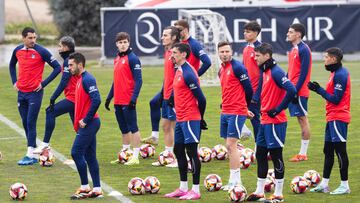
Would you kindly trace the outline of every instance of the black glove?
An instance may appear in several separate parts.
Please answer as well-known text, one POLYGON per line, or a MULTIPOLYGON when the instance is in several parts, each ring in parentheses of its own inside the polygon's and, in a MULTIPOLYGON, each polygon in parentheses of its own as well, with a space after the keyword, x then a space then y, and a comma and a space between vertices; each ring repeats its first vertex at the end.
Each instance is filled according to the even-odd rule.
POLYGON ((207 130, 208 129, 206 121, 202 119, 200 122, 200 129, 203 130, 207 130))
POLYGON ((105 102, 105 107, 109 112, 110 110, 109 106, 111 101, 112 100, 107 99, 105 102))
POLYGON ((220 105, 220 109, 222 109, 222 102, 220 105))
POLYGON ((314 81, 313 82, 309 81, 307 85, 310 90, 317 92, 319 90, 320 86, 318 82, 314 81))
POLYGON ((135 110, 136 106, 136 102, 132 101, 130 101, 128 105, 128 110, 135 110))
POLYGON ((272 109, 267 112, 267 113, 269 117, 273 118, 280 113, 280 111, 279 113, 276 109, 272 109))
POLYGON ((172 109, 174 106, 174 97, 172 94, 168 100, 168 107, 169 105, 172 109))
POLYGON ((294 104, 298 104, 298 96, 296 93, 292 101, 290 101, 294 104))
POLYGON ((54 111, 55 100, 51 99, 50 98, 50 103, 46 110, 51 112, 54 111))

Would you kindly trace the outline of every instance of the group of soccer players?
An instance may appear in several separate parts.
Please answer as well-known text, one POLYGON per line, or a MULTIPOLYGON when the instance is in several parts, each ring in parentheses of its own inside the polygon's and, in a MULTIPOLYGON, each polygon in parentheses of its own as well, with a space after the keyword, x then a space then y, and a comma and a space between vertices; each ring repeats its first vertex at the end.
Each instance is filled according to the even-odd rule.
MULTIPOLYGON (((220 123, 220 135, 225 141, 229 156, 230 175, 228 184, 223 186, 223 190, 229 190, 234 186, 242 184, 240 172, 240 157, 237 145, 242 133, 246 129, 245 122, 247 118, 251 119, 256 144, 257 174, 258 178, 256 190, 247 197, 247 201, 260 201, 283 202, 284 165, 283 156, 287 124, 285 109, 289 107, 290 115, 297 118, 302 132, 300 153, 289 159, 294 162, 306 161, 310 135, 310 130, 307 114, 307 104, 310 90, 316 92, 326 99, 326 123, 324 150, 325 158, 322 182, 311 192, 330 192, 328 184, 334 160, 334 151, 338 157, 340 166, 341 182, 340 186, 329 194, 343 194, 350 193, 348 182, 348 167, 349 163, 346 150, 347 128, 350 121, 350 74, 341 64, 343 55, 341 49, 335 47, 327 49, 324 58, 326 70, 332 72, 325 90, 316 82, 310 82, 312 61, 310 48, 302 40, 305 34, 305 27, 298 23, 290 25, 286 39, 294 45, 289 55, 289 65, 287 74, 281 69, 272 57, 273 51, 270 44, 261 42, 257 39, 262 27, 255 21, 251 21, 244 25, 244 37, 248 44, 243 51, 243 63, 234 58, 231 43, 224 41, 217 45, 221 66, 218 75, 220 79, 222 97, 220 123), (269 199, 265 198, 264 189, 268 168, 268 157, 271 157, 275 171, 275 192, 269 199)), ((149 143, 157 145, 159 140, 159 125, 161 117, 164 138, 165 150, 175 153, 176 159, 169 167, 179 167, 180 185, 174 192, 167 193, 164 197, 191 200, 201 199, 199 186, 201 165, 198 154, 201 131, 208 129, 204 117, 206 106, 206 99, 201 89, 199 77, 205 73, 211 65, 211 61, 199 42, 190 36, 188 21, 178 20, 174 26, 165 27, 161 38, 164 49, 164 75, 163 86, 150 102, 150 111, 152 126, 152 136, 142 139, 137 123, 136 105, 142 84, 141 62, 130 46, 130 35, 125 32, 119 32, 115 38, 115 44, 118 50, 114 63, 114 75, 113 82, 105 102, 105 108, 109 111, 112 98, 116 117, 122 136, 122 150, 133 147, 133 156, 125 165, 139 164, 140 142, 149 143), (188 159, 192 166, 193 186, 189 191, 187 177, 188 159)), ((69 112, 76 134, 71 153, 78 170, 82 186, 72 195, 70 199, 96 198, 103 196, 100 184, 99 168, 96 156, 96 134, 100 127, 100 120, 97 112, 101 101, 95 78, 85 70, 85 58, 81 53, 75 52, 75 40, 68 36, 61 37, 59 44, 59 52, 64 61, 62 68, 56 60, 47 50, 36 43, 36 34, 33 28, 25 28, 22 33, 23 44, 15 48, 9 66, 11 77, 14 87, 18 92, 18 107, 28 142, 27 155, 17 163, 21 165, 31 165, 37 162, 38 154, 49 147, 50 139, 55 126, 55 117, 69 112), (44 87, 62 71, 62 77, 60 83, 51 97, 49 106, 46 110, 46 123, 43 143, 36 148, 36 121, 40 109, 44 87), (45 61, 55 70, 46 79, 42 80, 45 61), (87 176, 87 167, 93 180, 93 190, 89 186, 87 176), (66 98, 54 103, 63 90, 66 98), (16 62, 19 68, 18 77, 16 73, 16 62)), ((160 162, 156 162, 151 165, 158 166, 160 162)), ((117 158, 112 164, 119 163, 117 158)))

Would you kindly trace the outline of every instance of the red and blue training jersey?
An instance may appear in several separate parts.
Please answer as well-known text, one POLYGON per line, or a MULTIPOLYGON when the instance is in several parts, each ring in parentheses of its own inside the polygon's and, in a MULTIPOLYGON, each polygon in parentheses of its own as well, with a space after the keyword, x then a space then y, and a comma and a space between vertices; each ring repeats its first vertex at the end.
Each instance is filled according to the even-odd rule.
POLYGON ((172 54, 171 50, 169 50, 164 53, 164 76, 163 95, 163 99, 168 100, 172 94, 173 90, 173 84, 175 73, 174 63, 172 61, 171 54, 172 54))
POLYGON ((176 120, 179 122, 195 120, 200 120, 203 118, 206 106, 206 100, 200 87, 199 82, 199 77, 198 77, 195 69, 187 62, 186 62, 176 70, 173 86, 174 90, 174 96, 176 116, 176 120))
POLYGON ((9 65, 9 69, 13 85, 16 83, 17 88, 22 92, 32 92, 41 84, 43 88, 47 86, 61 71, 61 67, 57 60, 52 56, 50 52, 43 47, 37 44, 35 44, 33 48, 27 48, 23 45, 20 45, 14 49, 9 65), (43 71, 44 71, 45 62, 49 64, 53 69, 52 73, 44 80, 42 80, 43 71), (18 79, 16 72, 16 65, 18 63, 19 70, 18 79))
POLYGON ((182 43, 185 43, 189 45, 191 50, 190 55, 187 59, 188 62, 194 67, 197 72, 198 75, 200 76, 204 74, 209 68, 211 65, 211 61, 209 57, 203 49, 203 48, 199 42, 190 36, 187 40, 182 41, 182 43), (200 65, 200 60, 202 63, 201 68, 200 65))
POLYGON ((101 102, 100 95, 97 87, 95 78, 89 73, 85 71, 81 74, 81 78, 78 81, 76 86, 75 95, 75 105, 74 128, 77 133, 78 132, 79 126, 79 122, 82 118, 84 123, 88 124, 92 119, 97 118, 99 117, 97 111, 101 102))
POLYGON ((351 84, 350 75, 347 69, 343 67, 341 67, 335 71, 331 73, 329 80, 326 86, 326 91, 321 87, 318 91, 321 96, 326 99, 326 118, 327 122, 337 120, 347 123, 350 123, 351 117, 350 110, 351 88, 351 84))
POLYGON ((224 114, 243 115, 247 116, 248 110, 247 103, 250 103, 251 98, 253 93, 250 81, 245 67, 238 61, 232 59, 231 61, 226 63, 222 63, 221 67, 219 71, 219 76, 221 84, 222 94, 222 113, 224 114))
POLYGON ((302 40, 298 45, 294 46, 288 56, 289 60, 288 67, 288 77, 293 84, 295 85, 297 92, 297 96, 309 97, 309 90, 307 86, 308 82, 310 81, 310 77, 312 68, 312 60, 311 51, 307 44, 305 44, 302 40))

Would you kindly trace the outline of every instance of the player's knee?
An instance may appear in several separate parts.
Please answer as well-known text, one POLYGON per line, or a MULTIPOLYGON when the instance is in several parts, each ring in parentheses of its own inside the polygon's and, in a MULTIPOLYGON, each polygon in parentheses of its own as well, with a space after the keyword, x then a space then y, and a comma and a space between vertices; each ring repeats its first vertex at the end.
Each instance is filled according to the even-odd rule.
POLYGON ((267 155, 268 151, 267 148, 261 146, 257 146, 256 153, 255 155, 257 160, 267 160, 267 155))

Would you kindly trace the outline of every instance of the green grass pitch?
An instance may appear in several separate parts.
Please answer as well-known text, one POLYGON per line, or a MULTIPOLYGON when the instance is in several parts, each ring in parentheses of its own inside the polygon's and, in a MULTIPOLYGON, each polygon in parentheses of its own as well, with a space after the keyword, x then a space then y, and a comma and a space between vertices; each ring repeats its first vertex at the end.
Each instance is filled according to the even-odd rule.
MULTIPOLYGON (((332 196, 328 194, 315 194, 308 192, 298 195, 291 193, 289 185, 291 180, 294 176, 301 175, 307 170, 312 169, 316 170, 322 174, 322 170, 324 158, 322 153, 324 136, 325 118, 325 102, 320 96, 312 93, 309 100, 309 116, 312 136, 308 153, 310 161, 298 163, 292 163, 287 160, 299 151, 300 145, 300 129, 295 118, 289 118, 284 154, 285 164, 286 169, 285 174, 284 195, 287 202, 358 202, 360 198, 360 185, 359 181, 360 173, 360 138, 357 133, 360 129, 360 93, 360 64, 356 62, 345 62, 344 65, 349 69, 352 79, 352 96, 351 105, 352 121, 349 126, 348 139, 348 151, 350 163, 349 170, 349 183, 352 191, 350 195, 332 196)), ((173 190, 179 185, 179 179, 178 170, 162 167, 152 167, 151 164, 164 148, 160 133, 160 144, 156 151, 156 157, 149 159, 140 159, 141 165, 130 167, 122 165, 110 165, 110 161, 116 159, 116 154, 121 147, 121 137, 115 117, 113 107, 111 112, 106 111, 102 103, 99 109, 101 121, 101 128, 97 136, 97 156, 100 166, 101 180, 108 184, 135 202, 173 202, 178 201, 161 198, 164 194, 173 190), (152 195, 132 196, 127 192, 127 183, 133 177, 145 178, 150 175, 158 177, 161 182, 161 189, 159 194, 152 195)), ((16 182, 22 182, 27 185, 29 192, 26 202, 70 202, 69 197, 79 185, 80 181, 77 172, 57 161, 52 168, 43 168, 38 165, 23 167, 18 166, 16 162, 26 153, 26 141, 16 132, 0 121, 0 150, 4 156, 0 164, 0 202, 11 202, 8 192, 10 185, 16 182)), ((149 101, 156 92, 160 89, 163 76, 162 68, 144 67, 143 72, 143 84, 137 106, 139 128, 143 137, 148 136, 151 131, 149 111, 149 101)), ((224 143, 219 136, 219 119, 220 111, 219 106, 221 99, 220 87, 204 87, 203 90, 207 99, 207 107, 205 117, 210 129, 202 133, 200 146, 212 147, 217 144, 224 143)), ((0 113, 21 126, 21 120, 17 108, 17 96, 11 84, 8 67, 0 68, 0 78, 1 82, 0 91, 0 113)), ((201 188, 202 198, 197 202, 229 202, 227 193, 222 191, 216 192, 206 192, 202 182, 206 175, 213 173, 220 175, 226 184, 229 177, 228 161, 213 161, 201 165, 201 188)), ((51 142, 52 147, 69 158, 71 148, 75 134, 68 115, 63 115, 56 120, 57 124, 51 142)), ((112 82, 113 72, 112 67, 100 68, 95 61, 87 65, 89 72, 96 77, 102 100, 104 102, 112 82)), ((44 128, 45 109, 48 105, 50 96, 58 84, 60 76, 45 89, 43 101, 37 124, 38 138, 43 139, 44 128)), ((242 180, 249 193, 254 191, 256 186, 256 166, 252 165, 247 170, 241 170, 242 180)), ((320 62, 315 62, 312 71, 312 80, 318 81, 324 87, 329 75, 320 62)), ((338 164, 335 160, 331 176, 330 187, 334 190, 340 183, 338 164)), ((107 196, 95 202, 117 202, 114 198, 107 196)), ((243 145, 253 148, 255 142, 251 139, 244 142, 243 145)), ((191 187, 192 178, 189 173, 189 186, 191 187)), ((46 76, 51 68, 47 67, 45 72, 46 76)), ((280 64, 284 69, 287 64, 280 64)), ((246 125, 251 126, 248 120, 246 125)), ((269 162, 271 169, 273 163, 269 162)))

